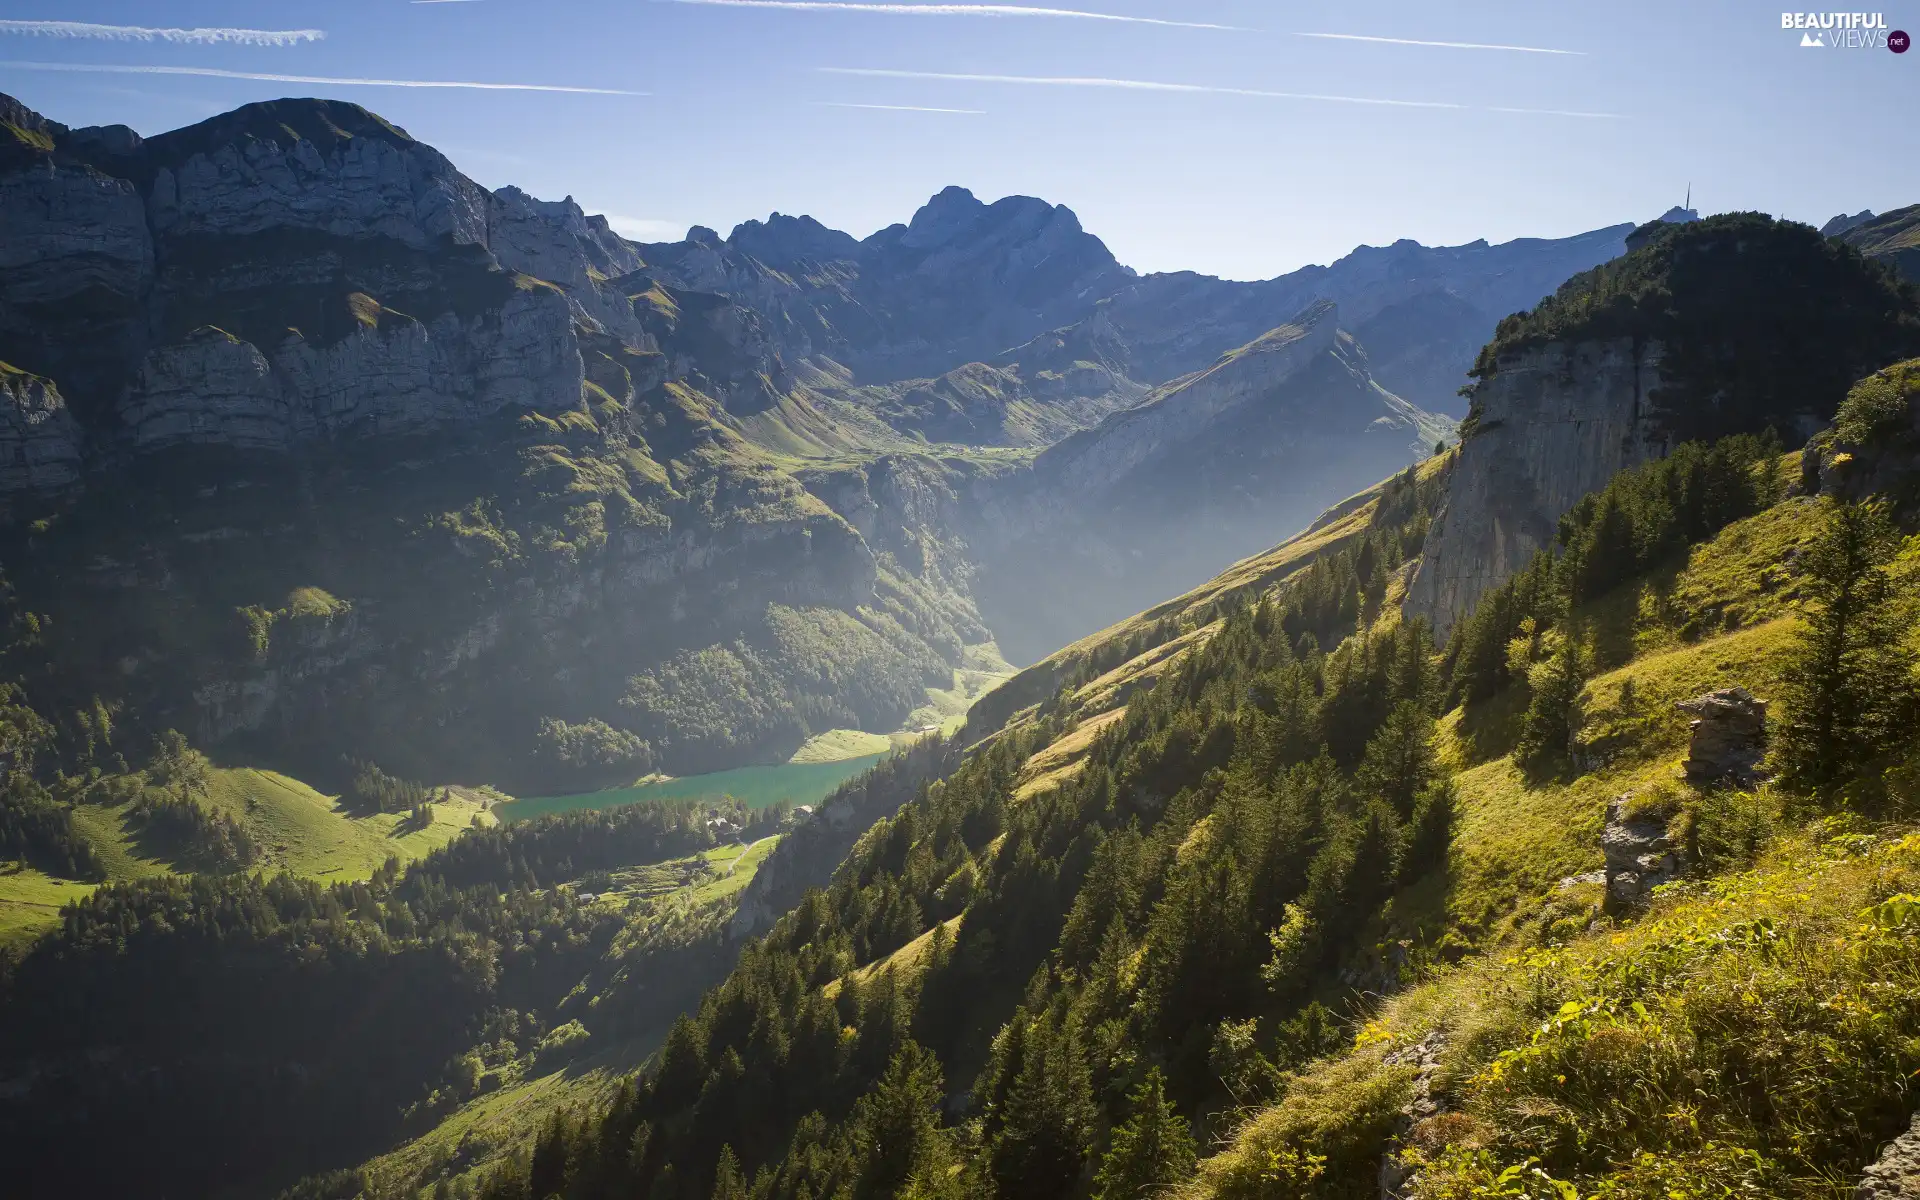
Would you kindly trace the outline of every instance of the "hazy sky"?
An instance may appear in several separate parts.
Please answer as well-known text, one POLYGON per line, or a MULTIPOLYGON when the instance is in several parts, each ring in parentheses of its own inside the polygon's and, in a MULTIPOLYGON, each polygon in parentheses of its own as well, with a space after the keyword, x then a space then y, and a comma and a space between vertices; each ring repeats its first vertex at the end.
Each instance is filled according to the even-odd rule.
MULTIPOLYGON (((571 195, 630 234, 656 240, 778 212, 807 213, 861 236, 903 219, 941 187, 960 183, 987 200, 1019 192, 1066 204, 1130 266, 1260 278, 1406 236, 1431 244, 1560 235, 1654 215, 1681 200, 1689 183, 1702 210, 1759 209, 1818 223, 1837 212, 1920 203, 1920 158, 1910 143, 1920 100, 1920 52, 1803 48, 1772 6, 1726 2, 1605 3, 1362 0, 1341 4, 1253 0, 1039 0, 1030 5, 816 2, 809 0, 365 0, 299 5, 273 0, 0 0, 0 89, 67 125, 122 122, 150 135, 259 98, 317 94, 357 100, 431 143, 489 187, 512 182, 545 199, 571 195), (371 86, 365 81, 513 84, 587 91, 371 86)), ((1888 26, 1920 31, 1920 3, 1885 13, 1888 26)))

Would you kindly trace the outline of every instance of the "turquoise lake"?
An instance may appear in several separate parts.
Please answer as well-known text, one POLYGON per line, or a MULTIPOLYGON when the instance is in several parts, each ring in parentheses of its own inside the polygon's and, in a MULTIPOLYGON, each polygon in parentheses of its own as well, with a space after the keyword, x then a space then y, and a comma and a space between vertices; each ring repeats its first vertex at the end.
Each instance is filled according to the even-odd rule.
POLYGON ((886 755, 874 755, 837 762, 750 767, 632 787, 570 796, 525 798, 495 806, 493 811, 501 821, 521 821, 557 813, 601 809, 659 800, 714 800, 728 795, 753 809, 767 808, 784 799, 796 805, 816 805, 842 783, 863 773, 886 755))

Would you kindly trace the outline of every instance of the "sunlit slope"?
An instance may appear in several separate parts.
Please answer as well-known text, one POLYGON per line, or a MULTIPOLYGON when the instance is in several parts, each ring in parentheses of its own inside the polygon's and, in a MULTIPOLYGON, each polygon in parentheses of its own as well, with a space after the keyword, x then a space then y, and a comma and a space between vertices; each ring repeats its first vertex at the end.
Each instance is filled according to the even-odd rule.
POLYGON ((1073 643, 1023 671, 978 702, 969 717, 968 737, 977 740, 1007 728, 1067 684, 1060 698, 1070 711, 1088 719, 1121 707, 1127 696, 1179 663, 1218 630, 1218 612, 1230 603, 1258 598, 1316 562, 1353 545, 1374 526, 1383 498, 1391 488, 1411 482, 1424 490, 1443 481, 1451 456, 1438 456, 1329 508, 1308 528, 1263 553, 1240 561, 1208 582, 1073 643))
MULTIPOLYGON (((476 821, 491 822, 491 798, 461 788, 450 789, 450 798, 432 804, 432 823, 415 827, 406 813, 353 814, 339 800, 286 775, 254 768, 216 768, 205 800, 211 807, 243 822, 262 847, 262 857, 248 869, 286 872, 330 883, 369 878, 389 857, 410 863, 451 841, 476 821)), ((176 857, 176 848, 153 838, 126 805, 80 805, 73 811, 75 822, 101 863, 109 881, 181 872, 188 866, 176 857)), ((61 905, 90 893, 98 884, 57 879, 19 863, 0 866, 0 942, 28 938, 56 923, 61 905)))

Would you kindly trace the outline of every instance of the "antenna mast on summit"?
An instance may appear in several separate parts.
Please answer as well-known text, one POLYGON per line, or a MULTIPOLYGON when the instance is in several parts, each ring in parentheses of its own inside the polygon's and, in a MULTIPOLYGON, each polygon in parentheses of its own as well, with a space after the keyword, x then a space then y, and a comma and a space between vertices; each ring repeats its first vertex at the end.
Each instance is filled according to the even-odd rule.
POLYGON ((1686 201, 1683 207, 1685 211, 1691 212, 1691 186, 1689 182, 1686 197, 1686 201))

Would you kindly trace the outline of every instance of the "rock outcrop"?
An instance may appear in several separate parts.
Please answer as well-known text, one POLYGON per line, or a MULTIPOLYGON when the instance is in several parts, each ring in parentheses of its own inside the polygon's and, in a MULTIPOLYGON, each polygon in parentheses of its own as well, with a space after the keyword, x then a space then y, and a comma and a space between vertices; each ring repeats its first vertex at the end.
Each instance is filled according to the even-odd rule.
POLYGON ((1632 797, 1630 793, 1614 799, 1610 804, 1602 839, 1609 902, 1623 908, 1642 904, 1656 887, 1679 878, 1685 869, 1685 854, 1668 835, 1667 815, 1628 816, 1628 808, 1632 797))
POLYGON ((1837 427, 1818 436, 1809 444, 1803 457, 1804 489, 1854 503, 1876 494, 1906 497, 1911 493, 1911 480, 1920 463, 1920 358, 1890 366, 1855 385, 1837 427))
POLYGON ((49 381, 18 371, 0 362, 0 511, 4 511, 11 499, 24 494, 55 494, 72 489, 79 483, 81 464, 80 431, 57 390, 49 381))
POLYGON ((1441 1057, 1450 1039, 1444 1031, 1436 1029, 1416 1044, 1389 1052, 1384 1061, 1388 1066, 1412 1067, 1415 1072, 1410 1099, 1401 1111, 1393 1137, 1394 1147, 1383 1156, 1378 1175, 1379 1200, 1402 1200, 1409 1195, 1418 1170, 1402 1159, 1401 1149, 1422 1125, 1445 1113, 1445 1107, 1435 1087, 1441 1064, 1441 1057))
POLYGON ((1920 1200, 1920 1115, 1916 1115, 1909 1129, 1885 1148, 1875 1163, 1869 1167, 1854 1193, 1855 1200, 1920 1200))
POLYGON ((1475 425, 1460 447, 1445 506, 1434 525, 1406 601, 1406 615, 1428 619, 1440 638, 1488 591, 1508 579, 1555 539, 1558 519, 1582 497, 1604 485, 1617 472, 1660 456, 1666 449, 1649 415, 1648 396, 1660 381, 1660 347, 1624 338, 1605 342, 1553 343, 1501 359, 1496 374, 1475 389, 1475 425))
POLYGON ((1689 755, 1682 765, 1686 779, 1702 786, 1730 782, 1738 786, 1749 786, 1758 781, 1766 751, 1766 701, 1758 699, 1742 686, 1712 692, 1677 704, 1679 709, 1692 715, 1689 755))

